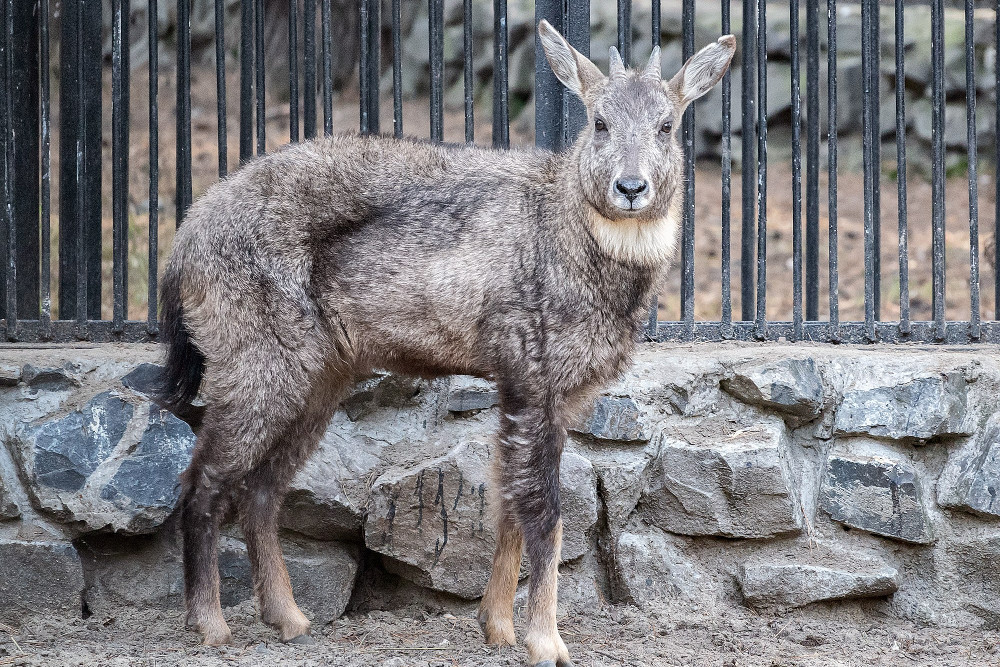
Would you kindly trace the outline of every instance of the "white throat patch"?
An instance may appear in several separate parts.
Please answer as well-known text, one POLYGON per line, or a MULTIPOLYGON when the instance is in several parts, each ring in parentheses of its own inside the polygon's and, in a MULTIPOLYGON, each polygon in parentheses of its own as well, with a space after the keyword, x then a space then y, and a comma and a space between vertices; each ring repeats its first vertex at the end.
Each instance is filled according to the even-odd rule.
POLYGON ((679 216, 671 210, 663 217, 652 221, 646 221, 627 219, 616 221, 606 218, 592 207, 588 206, 588 214, 591 232, 600 247, 607 255, 615 259, 651 267, 665 265, 673 258, 680 228, 679 216))

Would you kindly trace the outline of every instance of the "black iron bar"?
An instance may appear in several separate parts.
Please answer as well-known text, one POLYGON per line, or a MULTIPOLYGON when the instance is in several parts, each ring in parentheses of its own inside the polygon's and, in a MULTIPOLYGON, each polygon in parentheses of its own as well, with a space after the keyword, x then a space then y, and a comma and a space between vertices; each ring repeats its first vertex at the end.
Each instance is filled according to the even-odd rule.
POLYGON ((838 135, 837 112, 838 93, 837 82, 837 0, 827 0, 828 42, 828 70, 827 83, 828 107, 828 270, 830 341, 840 340, 839 317, 838 233, 838 135))
MULTIPOLYGON (((225 41, 225 0, 215 0, 215 26, 216 68, 217 120, 218 170, 220 180, 228 173, 228 153, 226 82, 225 41)), ((151 54, 156 48, 151 46, 151 54)), ((296 0, 290 0, 294 6, 296 0)), ((151 23, 151 27, 155 27, 155 23, 151 23)))
POLYGON ((240 89, 240 164, 244 163, 253 158, 253 88, 254 84, 253 75, 253 61, 254 57, 253 44, 254 16, 254 4, 257 0, 241 0, 240 89))
POLYGON ((626 66, 630 66, 631 62, 631 0, 617 0, 617 26, 618 30, 617 45, 618 50, 626 66))
POLYGON ((757 87, 758 137, 757 160, 757 275, 756 324, 755 330, 758 337, 764 338, 767 334, 766 299, 766 254, 767 214, 766 209, 767 195, 767 43, 766 2, 761 2, 758 7, 757 18, 757 87))
POLYGON ((806 78, 807 145, 806 152, 806 217, 805 240, 805 320, 818 320, 819 298, 819 156, 820 134, 819 56, 820 52, 819 37, 819 0, 806 0, 807 45, 806 78))
POLYGON ((464 0, 463 5, 463 47, 464 63, 463 67, 464 85, 465 120, 465 139, 467 143, 474 143, 474 96, 473 43, 472 16, 472 0, 464 0))
MULTIPOLYGON (((995 177, 994 181, 995 185, 994 234, 993 262, 994 270, 994 320, 1000 320, 1000 177, 995 177)), ((994 104, 994 139, 995 173, 1000 174, 1000 104, 994 104)), ((994 49, 994 67, 995 77, 994 82, 995 90, 1000 90, 1000 20, 995 20, 995 44, 999 46, 994 49)), ((994 6, 995 14, 1000 17, 1000 0, 994 6)))
MULTIPOLYGON (((721 185, 722 189, 721 208, 721 291, 722 307, 721 318, 722 326, 720 330, 723 337, 727 337, 731 332, 732 314, 731 257, 731 181, 732 159, 731 136, 731 72, 727 71, 722 80, 722 132, 721 185)), ((731 29, 731 0, 721 0, 722 24, 722 34, 729 34, 731 29)), ((658 0, 653 5, 659 5, 658 0)))
MULTIPOLYGON (((84 17, 88 16, 84 9, 84 2, 80 0, 77 4, 76 28, 81 31, 77 38, 78 51, 76 54, 77 76, 76 80, 78 108, 76 135, 75 176, 75 191, 77 219, 76 240, 77 277, 76 284, 76 336, 85 340, 88 336, 88 291, 90 256, 87 240, 88 235, 100 236, 95 230, 90 230, 89 220, 85 215, 85 204, 89 203, 84 191, 84 176, 87 163, 85 151, 89 148, 86 134, 88 111, 83 104, 85 85, 84 81, 86 48, 83 43, 85 36, 84 30, 85 26, 84 17)), ((65 30, 62 45, 67 43, 65 30)), ((60 144, 65 134, 60 132, 60 144)), ((61 188, 65 180, 60 178, 61 188)))
POLYGON ((331 136, 333 131, 332 90, 333 85, 332 78, 332 46, 331 23, 331 0, 321 0, 321 16, 323 80, 324 135, 331 136))
POLYGON ((5 252, 5 293, 4 314, 6 322, 6 339, 13 341, 18 339, 17 268, 17 245, 18 237, 14 209, 15 143, 13 98, 15 94, 13 83, 14 17, 13 0, 4 0, 3 15, 4 23, 0 70, 0 80, 4 93, 3 117, 0 121, 0 132, 2 132, 3 162, 3 201, 6 245, 5 252))
POLYGON ((905 94, 905 79, 904 4, 903 0, 896 0, 894 21, 895 35, 895 70, 896 117, 897 179, 898 232, 900 333, 907 334, 911 331, 908 269, 908 226, 907 193, 906 136, 905 94))
POLYGON ((877 180, 873 144, 879 140, 874 133, 873 116, 879 112, 874 104, 872 86, 873 77, 871 70, 874 66, 872 30, 872 13, 877 10, 877 0, 864 0, 861 7, 862 17, 862 83, 863 87, 862 114, 863 149, 864 247, 865 286, 864 295, 866 328, 873 341, 875 336, 876 306, 875 299, 876 287, 875 274, 876 270, 875 257, 874 191, 877 187, 877 180))
POLYGON ((799 0, 790 0, 789 7, 790 18, 791 70, 792 142, 792 245, 793 257, 792 278, 793 340, 799 340, 802 335, 803 314, 802 309, 802 236, 801 203, 801 121, 799 23, 799 0))
MULTIPOLYGON (((684 165, 685 183, 685 196, 682 225, 681 288, 681 318, 693 332, 694 312, 695 260, 694 254, 695 186, 694 154, 695 107, 692 103, 687 109, 682 120, 682 132, 681 137, 685 155, 684 165)), ((694 0, 682 0, 682 59, 686 62, 694 53, 694 0)), ((620 14, 619 25, 624 23, 620 14)), ((623 6, 620 2, 619 9, 623 6)), ((625 34, 630 36, 630 31, 625 34)))
POLYGON ((291 142, 299 142, 299 84, 298 61, 298 0, 289 0, 289 49, 288 53, 289 63, 289 133, 291 142))
POLYGON ((971 339, 976 340, 981 335, 980 308, 979 237, 978 184, 978 147, 976 121, 976 98, 974 12, 974 0, 965 0, 965 51, 967 123, 969 216, 970 236, 970 323, 969 334, 971 339))
POLYGON ((754 280, 754 265, 756 232, 755 215, 755 186, 756 138, 754 129, 756 116, 756 92, 754 55, 757 51, 756 23, 752 18, 757 14, 757 0, 743 0, 743 22, 741 48, 741 95, 742 103, 741 142, 742 219, 741 227, 741 319, 745 321, 753 320, 755 311, 754 280))
POLYGON ((399 137, 403 136, 402 92, 401 55, 401 0, 392 0, 392 30, 393 52, 393 126, 394 136, 399 137))
POLYGON ((494 78, 493 101, 493 147, 506 149, 510 146, 509 129, 508 42, 507 0, 494 0, 494 78))
POLYGON ((129 32, 130 0, 113 0, 112 7, 112 210, 113 240, 113 331, 121 332, 128 313, 128 188, 129 166, 129 32))
POLYGON ((444 69, 443 46, 443 0, 429 0, 429 11, 428 15, 429 27, 430 97, 430 136, 432 140, 439 142, 443 140, 443 73, 444 69))
POLYGON ((305 139, 313 139, 316 135, 317 120, 316 99, 317 90, 316 73, 316 57, 315 24, 316 11, 315 0, 304 0, 303 9, 303 60, 304 74, 303 83, 304 87, 303 98, 303 130, 305 139))
POLYGON ((944 123, 945 119, 944 92, 943 0, 931 0, 932 42, 931 46, 932 58, 932 220, 932 305, 933 317, 939 337, 944 338, 946 331, 945 315, 946 311, 945 238, 944 123))
POLYGON ((256 0, 255 15, 255 58, 254 62, 256 102, 256 131, 257 155, 262 155, 266 153, 266 110, 265 87, 265 52, 264 48, 265 6, 264 0, 256 0))
POLYGON ((50 114, 50 91, 49 14, 49 0, 40 0, 39 54, 40 58, 40 88, 41 180, 41 275, 40 279, 41 295, 40 322, 42 340, 48 340, 51 336, 51 177, 50 114))
POLYGON ((148 0, 149 95, 149 175, 148 206, 148 283, 146 332, 151 335, 158 333, 158 189, 159 184, 158 157, 159 130, 158 125, 158 34, 157 0, 148 0))
POLYGON ((177 0, 178 30, 177 52, 178 74, 177 82, 176 191, 176 223, 178 227, 182 224, 184 216, 192 201, 192 173, 191 104, 191 77, 190 58, 191 44, 190 7, 189 0, 177 0))
POLYGON ((871 52, 872 64, 870 69, 871 83, 870 96, 873 105, 872 122, 872 154, 873 178, 872 199, 873 246, 873 277, 874 281, 873 302, 874 316, 876 320, 881 320, 881 211, 880 202, 881 154, 881 125, 880 121, 881 97, 880 91, 881 69, 880 4, 880 0, 872 0, 871 25, 871 52))
POLYGON ((369 44, 370 35, 369 22, 370 0, 360 0, 359 4, 360 14, 359 28, 360 36, 359 61, 359 78, 360 134, 371 134, 369 115, 370 111, 370 94, 368 89, 371 79, 369 71, 371 67, 369 58, 371 50, 369 44))
POLYGON ((367 28, 368 32, 368 60, 369 64, 367 89, 368 93, 368 105, 369 131, 376 134, 380 131, 379 94, 379 83, 381 68, 381 0, 366 0, 370 3, 367 28))

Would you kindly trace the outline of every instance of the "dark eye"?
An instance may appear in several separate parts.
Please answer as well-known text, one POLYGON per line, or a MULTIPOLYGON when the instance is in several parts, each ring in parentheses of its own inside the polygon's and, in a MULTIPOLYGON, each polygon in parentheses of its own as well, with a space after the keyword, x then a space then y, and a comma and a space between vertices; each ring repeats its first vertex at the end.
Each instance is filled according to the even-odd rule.
POLYGON ((669 134, 672 130, 672 124, 669 120, 668 122, 664 122, 661 126, 660 131, 665 134, 669 134))
POLYGON ((594 125, 595 131, 601 132, 606 131, 607 127, 603 120, 599 119, 595 119, 595 123, 594 125))

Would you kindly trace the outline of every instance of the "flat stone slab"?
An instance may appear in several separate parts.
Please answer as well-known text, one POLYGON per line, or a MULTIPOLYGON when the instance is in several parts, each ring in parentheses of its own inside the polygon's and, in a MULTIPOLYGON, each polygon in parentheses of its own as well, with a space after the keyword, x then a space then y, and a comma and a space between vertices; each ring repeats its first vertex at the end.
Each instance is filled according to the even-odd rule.
POLYGON ((969 441, 966 445, 950 453, 948 461, 938 481, 938 501, 942 506, 959 508, 971 513, 994 517, 1000 516, 1000 436, 1000 414, 993 414, 986 423, 969 441))
POLYGON ((755 606, 801 607, 814 602, 852 598, 881 597, 894 593, 899 588, 900 576, 896 569, 879 560, 854 557, 845 553, 824 553, 807 554, 802 560, 789 556, 774 558, 759 556, 740 564, 737 579, 745 600, 755 606))
POLYGON ((959 373, 942 376, 919 377, 904 383, 868 388, 846 390, 837 409, 834 426, 837 435, 868 435, 880 438, 915 441, 926 441, 932 437, 966 435, 963 425, 966 408, 966 381, 959 373))
POLYGON ((75 548, 69 543, 0 539, 0 620, 18 627, 25 616, 52 613, 79 615, 81 608, 81 594, 85 586, 82 566, 75 548))
POLYGON ((592 410, 582 423, 572 427, 575 431, 587 434, 597 439, 613 441, 648 441, 651 437, 650 430, 643 420, 639 407, 633 398, 626 396, 601 396, 596 399, 592 410))
POLYGON ((730 377, 723 379, 721 386, 727 392, 745 403, 775 410, 797 425, 818 417, 823 408, 824 395, 823 384, 812 358, 799 359, 785 359, 769 364, 752 366, 735 371, 730 377))
POLYGON ((650 481, 640 500, 640 513, 647 522, 670 532, 688 535, 711 535, 746 538, 763 538, 798 532, 801 528, 801 516, 795 496, 795 486, 789 468, 785 424, 773 416, 745 429, 725 420, 706 420, 679 428, 663 428, 660 432, 659 451, 650 475, 650 481))
POLYGON ((820 506, 836 521, 866 531, 904 541, 925 544, 933 541, 931 526, 923 505, 921 480, 915 468, 906 459, 883 456, 867 456, 844 454, 829 456, 820 495, 820 506))

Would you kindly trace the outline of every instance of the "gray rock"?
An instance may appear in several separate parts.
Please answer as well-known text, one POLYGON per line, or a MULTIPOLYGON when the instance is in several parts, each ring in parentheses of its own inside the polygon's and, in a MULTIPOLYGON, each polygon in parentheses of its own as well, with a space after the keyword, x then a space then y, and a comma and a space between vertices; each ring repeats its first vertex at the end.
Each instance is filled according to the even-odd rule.
POLYGON ((612 534, 616 534, 624 528, 637 505, 642 493, 648 482, 653 457, 647 452, 616 452, 614 460, 595 460, 593 465, 597 475, 599 492, 605 509, 608 527, 612 534))
POLYGON ((821 413, 823 406, 823 385, 812 358, 799 359, 784 359, 772 364, 758 365, 736 371, 733 375, 723 380, 721 384, 724 390, 746 403, 772 409, 786 415, 795 425, 810 421, 821 413))
POLYGON ((715 595, 715 585, 700 569, 696 564, 679 549, 673 538, 655 529, 642 533, 624 532, 616 539, 614 560, 616 579, 628 601, 641 606, 675 600, 690 602, 702 602, 715 595))
POLYGON ((23 367, 21 380, 26 385, 36 390, 56 391, 74 388, 80 386, 80 381, 73 372, 71 368, 38 368, 28 364, 23 367))
POLYGON ((938 482, 938 501, 942 506, 959 508, 977 514, 1000 517, 1000 501, 996 498, 1000 490, 1000 414, 994 414, 974 435, 966 445, 952 452, 938 482))
POLYGON ((651 474, 651 480, 640 501, 640 513, 647 522, 674 533, 693 535, 716 535, 730 537, 759 538, 797 532, 801 529, 801 520, 788 461, 788 443, 784 424, 777 418, 765 418, 758 424, 743 429, 724 419, 707 419, 675 428, 665 428, 660 432, 659 453, 651 474))
POLYGON ((447 409, 452 412, 464 412, 489 409, 499 404, 499 394, 494 385, 486 381, 468 376, 453 376, 448 390, 447 409))
POLYGON ((596 400, 592 411, 587 419, 581 424, 573 428, 578 432, 585 433, 599 439, 617 441, 648 441, 650 437, 649 429, 643 422, 639 408, 635 401, 631 397, 623 396, 601 396, 596 400))
POLYGON ((0 387, 8 386, 10 387, 15 386, 21 381, 22 373, 22 368, 18 365, 4 362, 0 362, 0 387))
POLYGON ((901 384, 890 384, 868 388, 853 388, 845 391, 835 419, 835 431, 838 435, 853 434, 865 434, 881 438, 924 441, 934 437, 962 435, 966 406, 966 382, 959 373, 944 376, 919 377, 901 384))
POLYGON ((184 588, 182 555, 179 545, 170 541, 171 535, 160 534, 153 536, 127 537, 95 536, 80 540, 80 554, 88 572, 89 584, 83 596, 90 610, 96 614, 113 614, 122 607, 172 609, 182 609, 184 605, 184 588))
POLYGON ((909 542, 926 543, 933 541, 931 526, 923 505, 921 482, 917 471, 911 464, 899 457, 843 455, 831 455, 828 459, 820 496, 820 505, 835 521, 877 534, 909 542))
MULTIPOLYGON (((489 446, 482 442, 470 441, 457 446, 445 455, 408 469, 389 471, 377 479, 372 489, 371 502, 364 525, 366 546, 388 557, 387 567, 417 584, 469 599, 480 597, 488 579, 495 540, 495 530, 487 509, 489 446)), ((570 452, 564 452, 560 473, 563 522, 563 560, 573 560, 589 550, 589 533, 597 519, 596 484, 593 468, 588 460, 570 452)))
POLYGON ((11 493, 6 487, 4 479, 0 475, 0 520, 16 519, 21 516, 21 511, 11 493))
POLYGON ((81 596, 84 586, 83 570, 75 548, 70 543, 38 542, 0 539, 0 620, 19 626, 25 617, 34 614, 58 613, 78 615, 81 608, 81 596))
POLYGON ((195 440, 189 426, 167 411, 160 410, 136 394, 125 395, 108 391, 95 396, 81 409, 63 417, 20 428, 10 441, 12 453, 21 470, 32 503, 43 513, 56 520, 72 524, 75 532, 114 531, 132 534, 148 533, 156 529, 172 511, 179 494, 178 474, 188 465, 195 440))
POLYGON ((899 575, 896 569, 877 559, 855 557, 846 553, 821 553, 817 549, 813 554, 806 553, 802 559, 787 555, 774 558, 758 556, 740 565, 737 578, 745 600, 755 606, 801 607, 817 601, 886 596, 894 593, 899 587, 899 575))
POLYGON ((155 364, 147 363, 142 363, 122 378, 122 385, 139 393, 150 396, 154 394, 162 380, 163 367, 155 364))
POLYGON ((947 573, 947 579, 950 584, 948 595, 973 615, 982 619, 986 627, 995 628, 1000 620, 1000 568, 996 567, 1000 559, 1000 536, 995 533, 957 540, 949 542, 938 559, 938 568, 947 573))

